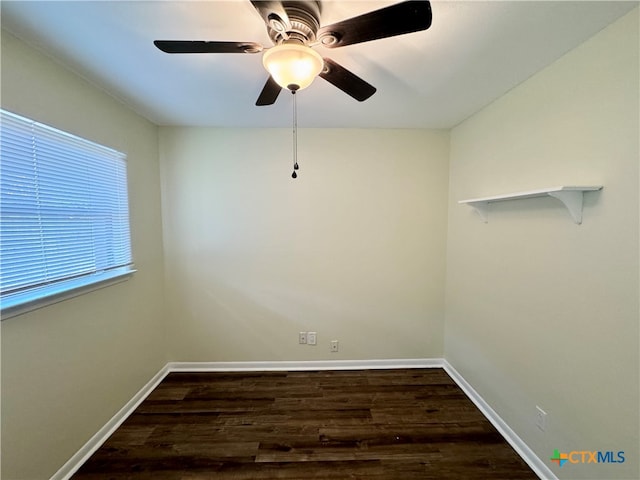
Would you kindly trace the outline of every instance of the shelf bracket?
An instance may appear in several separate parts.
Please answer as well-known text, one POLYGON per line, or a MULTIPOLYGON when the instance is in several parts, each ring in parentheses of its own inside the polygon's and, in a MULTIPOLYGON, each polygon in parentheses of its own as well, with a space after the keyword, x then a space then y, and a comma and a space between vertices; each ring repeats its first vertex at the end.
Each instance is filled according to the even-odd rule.
POLYGON ((582 224, 583 198, 583 191, 577 190, 560 190, 562 191, 548 192, 548 195, 561 201, 569 211, 569 213, 576 224, 582 224))
POLYGON ((477 202, 469 205, 478 213, 478 214, 484 223, 488 223, 488 220, 489 202, 477 202))

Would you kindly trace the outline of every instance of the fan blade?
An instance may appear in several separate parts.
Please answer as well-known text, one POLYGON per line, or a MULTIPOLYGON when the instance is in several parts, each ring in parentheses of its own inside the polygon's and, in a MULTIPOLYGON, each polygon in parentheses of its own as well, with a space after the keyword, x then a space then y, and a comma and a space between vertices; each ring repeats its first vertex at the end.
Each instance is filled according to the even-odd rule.
POLYGON ((281 1, 257 1, 251 0, 251 3, 261 16, 266 24, 278 32, 284 33, 291 29, 291 24, 287 13, 281 1))
POLYGON ((282 88, 275 81, 270 75, 267 81, 256 102, 256 106, 263 106, 270 105, 274 104, 282 88))
POLYGON ((339 22, 319 29, 317 36, 325 47, 334 48, 424 30, 430 27, 432 19, 432 13, 429 1, 406 1, 339 22))
POLYGON ((376 92, 376 88, 371 85, 356 75, 330 59, 324 57, 324 70, 318 75, 352 97, 361 102, 369 98, 376 92))
POLYGON ((257 53, 263 51, 263 46, 254 42, 229 42, 207 41, 169 41, 157 40, 153 42, 155 46, 164 52, 174 54, 197 53, 257 53))

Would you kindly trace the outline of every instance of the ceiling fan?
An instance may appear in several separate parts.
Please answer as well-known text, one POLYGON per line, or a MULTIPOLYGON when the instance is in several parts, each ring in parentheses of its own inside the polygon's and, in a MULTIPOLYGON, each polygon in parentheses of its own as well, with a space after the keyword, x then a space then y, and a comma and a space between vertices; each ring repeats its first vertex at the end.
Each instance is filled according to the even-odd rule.
POLYGON ((264 51, 263 64, 269 73, 269 77, 256 102, 258 106, 274 104, 283 87, 293 92, 308 87, 318 75, 358 101, 364 101, 376 92, 376 88, 331 59, 322 57, 313 48, 319 44, 330 49, 425 30, 431 26, 432 15, 429 1, 406 1, 326 26, 320 25, 321 1, 250 1, 265 22, 273 47, 266 47, 254 42, 200 41, 182 41, 160 40, 154 41, 155 46, 164 52, 174 54, 203 53, 259 53, 264 51))

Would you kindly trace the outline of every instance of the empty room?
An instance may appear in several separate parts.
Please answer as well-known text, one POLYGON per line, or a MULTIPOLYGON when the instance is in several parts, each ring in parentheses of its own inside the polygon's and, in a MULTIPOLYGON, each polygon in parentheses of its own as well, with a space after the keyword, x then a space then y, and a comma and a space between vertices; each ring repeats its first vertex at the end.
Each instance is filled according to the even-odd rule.
POLYGON ((98 1, 1 1, 0 279, 1 283, 1 477, 6 480, 119 479, 555 479, 640 479, 640 56, 639 3, 631 1, 98 1))

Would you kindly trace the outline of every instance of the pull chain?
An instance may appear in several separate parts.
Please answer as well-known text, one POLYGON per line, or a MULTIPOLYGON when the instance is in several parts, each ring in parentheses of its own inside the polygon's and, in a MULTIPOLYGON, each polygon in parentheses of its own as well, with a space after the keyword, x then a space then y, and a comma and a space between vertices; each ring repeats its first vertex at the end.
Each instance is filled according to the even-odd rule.
POLYGON ((297 178, 297 174, 296 172, 299 168, 297 161, 297 101, 296 90, 291 90, 293 97, 293 160, 294 164, 293 166, 294 170, 292 174, 292 178, 297 178))

